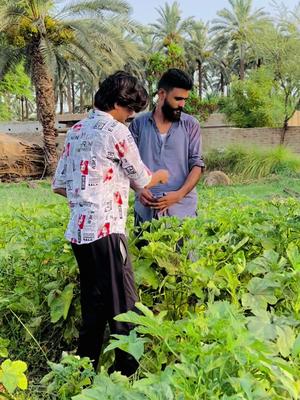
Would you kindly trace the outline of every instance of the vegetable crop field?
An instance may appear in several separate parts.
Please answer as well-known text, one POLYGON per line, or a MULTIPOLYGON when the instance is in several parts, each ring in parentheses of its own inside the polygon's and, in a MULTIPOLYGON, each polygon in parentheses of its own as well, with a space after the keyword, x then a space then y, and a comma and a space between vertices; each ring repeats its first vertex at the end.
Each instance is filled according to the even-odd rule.
POLYGON ((197 218, 180 222, 174 218, 153 221, 143 236, 149 243, 138 251, 133 230, 133 215, 128 216, 128 230, 130 249, 140 301, 137 305, 140 314, 131 312, 118 316, 118 320, 129 321, 136 325, 130 336, 108 337, 102 356, 102 367, 96 375, 88 359, 78 359, 74 354, 80 319, 80 311, 77 267, 70 247, 63 237, 68 217, 68 208, 64 199, 51 193, 49 182, 0 184, 0 383, 0 398, 35 400, 50 399, 99 400, 182 400, 249 399, 296 400, 300 398, 300 184, 299 178, 274 177, 250 183, 214 188, 199 187, 199 205, 197 218), (141 363, 136 375, 129 379, 117 373, 107 374, 115 346, 128 351, 141 363))

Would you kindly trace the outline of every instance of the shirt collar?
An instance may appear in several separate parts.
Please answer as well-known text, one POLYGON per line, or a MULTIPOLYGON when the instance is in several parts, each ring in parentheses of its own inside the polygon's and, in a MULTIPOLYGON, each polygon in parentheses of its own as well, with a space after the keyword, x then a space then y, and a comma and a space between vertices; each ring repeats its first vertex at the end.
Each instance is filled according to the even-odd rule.
POLYGON ((89 111, 89 118, 92 118, 96 116, 102 116, 107 118, 114 119, 112 115, 104 111, 102 111, 98 109, 93 109, 89 111))

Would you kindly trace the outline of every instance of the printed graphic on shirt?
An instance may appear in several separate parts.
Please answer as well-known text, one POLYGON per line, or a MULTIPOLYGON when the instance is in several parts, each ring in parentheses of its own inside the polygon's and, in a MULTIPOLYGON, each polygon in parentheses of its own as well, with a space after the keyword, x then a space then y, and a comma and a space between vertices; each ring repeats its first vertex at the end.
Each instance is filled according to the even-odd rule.
POLYGON ((114 195, 114 200, 117 205, 118 213, 119 218, 122 219, 123 219, 123 207, 122 209, 123 202, 122 197, 120 193, 121 192, 115 192, 114 195))
POLYGON ((87 160, 81 160, 80 165, 80 170, 82 175, 88 175, 88 169, 89 161, 87 160))
POLYGON ((79 229, 83 230, 82 229, 84 228, 86 217, 86 215, 82 214, 80 214, 78 220, 78 225, 79 229))
POLYGON ((110 223, 105 223, 98 231, 97 237, 100 238, 101 238, 110 234, 110 223))
POLYGON ((120 192, 115 192, 114 194, 114 198, 115 202, 119 205, 122 205, 123 203, 122 198, 120 192))
POLYGON ((64 155, 67 157, 71 156, 70 155, 70 143, 67 143, 67 144, 64 149, 64 155))
POLYGON ((123 158, 125 155, 127 151, 127 146, 125 140, 123 140, 123 141, 116 144, 115 147, 120 158, 123 158))
POLYGON ((141 160, 136 146, 127 128, 122 124, 114 120, 109 114, 96 110, 91 113, 89 117, 76 124, 68 131, 63 153, 58 163, 53 183, 53 188, 64 187, 67 192, 70 214, 70 219, 66 234, 67 239, 74 243, 81 244, 88 243, 113 233, 125 233, 125 227, 128 204, 129 190, 129 174, 138 188, 142 188, 150 182, 149 172, 141 160))
POLYGON ((105 172, 103 180, 104 183, 112 180, 114 172, 113 168, 112 167, 110 168, 105 172))
POLYGON ((82 123, 78 123, 76 124, 71 128, 73 132, 78 132, 82 129, 83 125, 82 123))

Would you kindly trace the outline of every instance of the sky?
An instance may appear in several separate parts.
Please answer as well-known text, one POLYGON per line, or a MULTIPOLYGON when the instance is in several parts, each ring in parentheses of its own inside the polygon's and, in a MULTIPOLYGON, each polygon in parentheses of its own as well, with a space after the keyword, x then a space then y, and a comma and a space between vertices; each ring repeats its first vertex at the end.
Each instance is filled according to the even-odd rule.
MULTIPOLYGON (((216 13, 223 8, 230 8, 228 0, 176 0, 180 5, 183 17, 194 16, 197 20, 200 19, 206 22, 211 20, 217 16, 216 13)), ((139 22, 146 24, 154 22, 158 18, 158 14, 155 8, 163 7, 166 2, 172 4, 174 0, 126 0, 131 6, 133 10, 132 17, 139 22)), ((266 0, 253 0, 254 7, 259 8, 263 7, 272 14, 272 1, 266 0)), ((295 6, 299 3, 299 0, 284 0, 284 3, 288 9, 293 10, 295 6)))

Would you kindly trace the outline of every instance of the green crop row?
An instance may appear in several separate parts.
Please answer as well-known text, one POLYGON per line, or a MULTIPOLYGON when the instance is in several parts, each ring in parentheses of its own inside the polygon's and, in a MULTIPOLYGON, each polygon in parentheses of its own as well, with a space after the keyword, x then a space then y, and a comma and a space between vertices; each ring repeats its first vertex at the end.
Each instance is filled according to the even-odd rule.
POLYGON ((10 339, 9 355, 12 360, 22 359, 28 366, 29 389, 19 399, 153 399, 169 400, 210 399, 298 399, 300 394, 300 204, 296 199, 252 200, 244 196, 219 196, 213 191, 208 191, 200 197, 198 217, 180 222, 174 218, 164 219, 146 225, 143 237, 148 243, 138 251, 130 217, 128 222, 130 250, 141 302, 137 305, 141 314, 129 313, 117 318, 135 323, 136 327, 130 336, 113 338, 104 351, 104 369, 95 377, 88 360, 69 355, 60 360, 62 350, 75 350, 80 317, 77 267, 70 247, 63 237, 68 217, 66 204, 41 204, 15 207, 0 216, 0 338, 10 339), (109 376, 104 372, 111 361, 112 349, 117 346, 129 352, 141 363, 138 372, 130 380, 117 374, 109 376))

